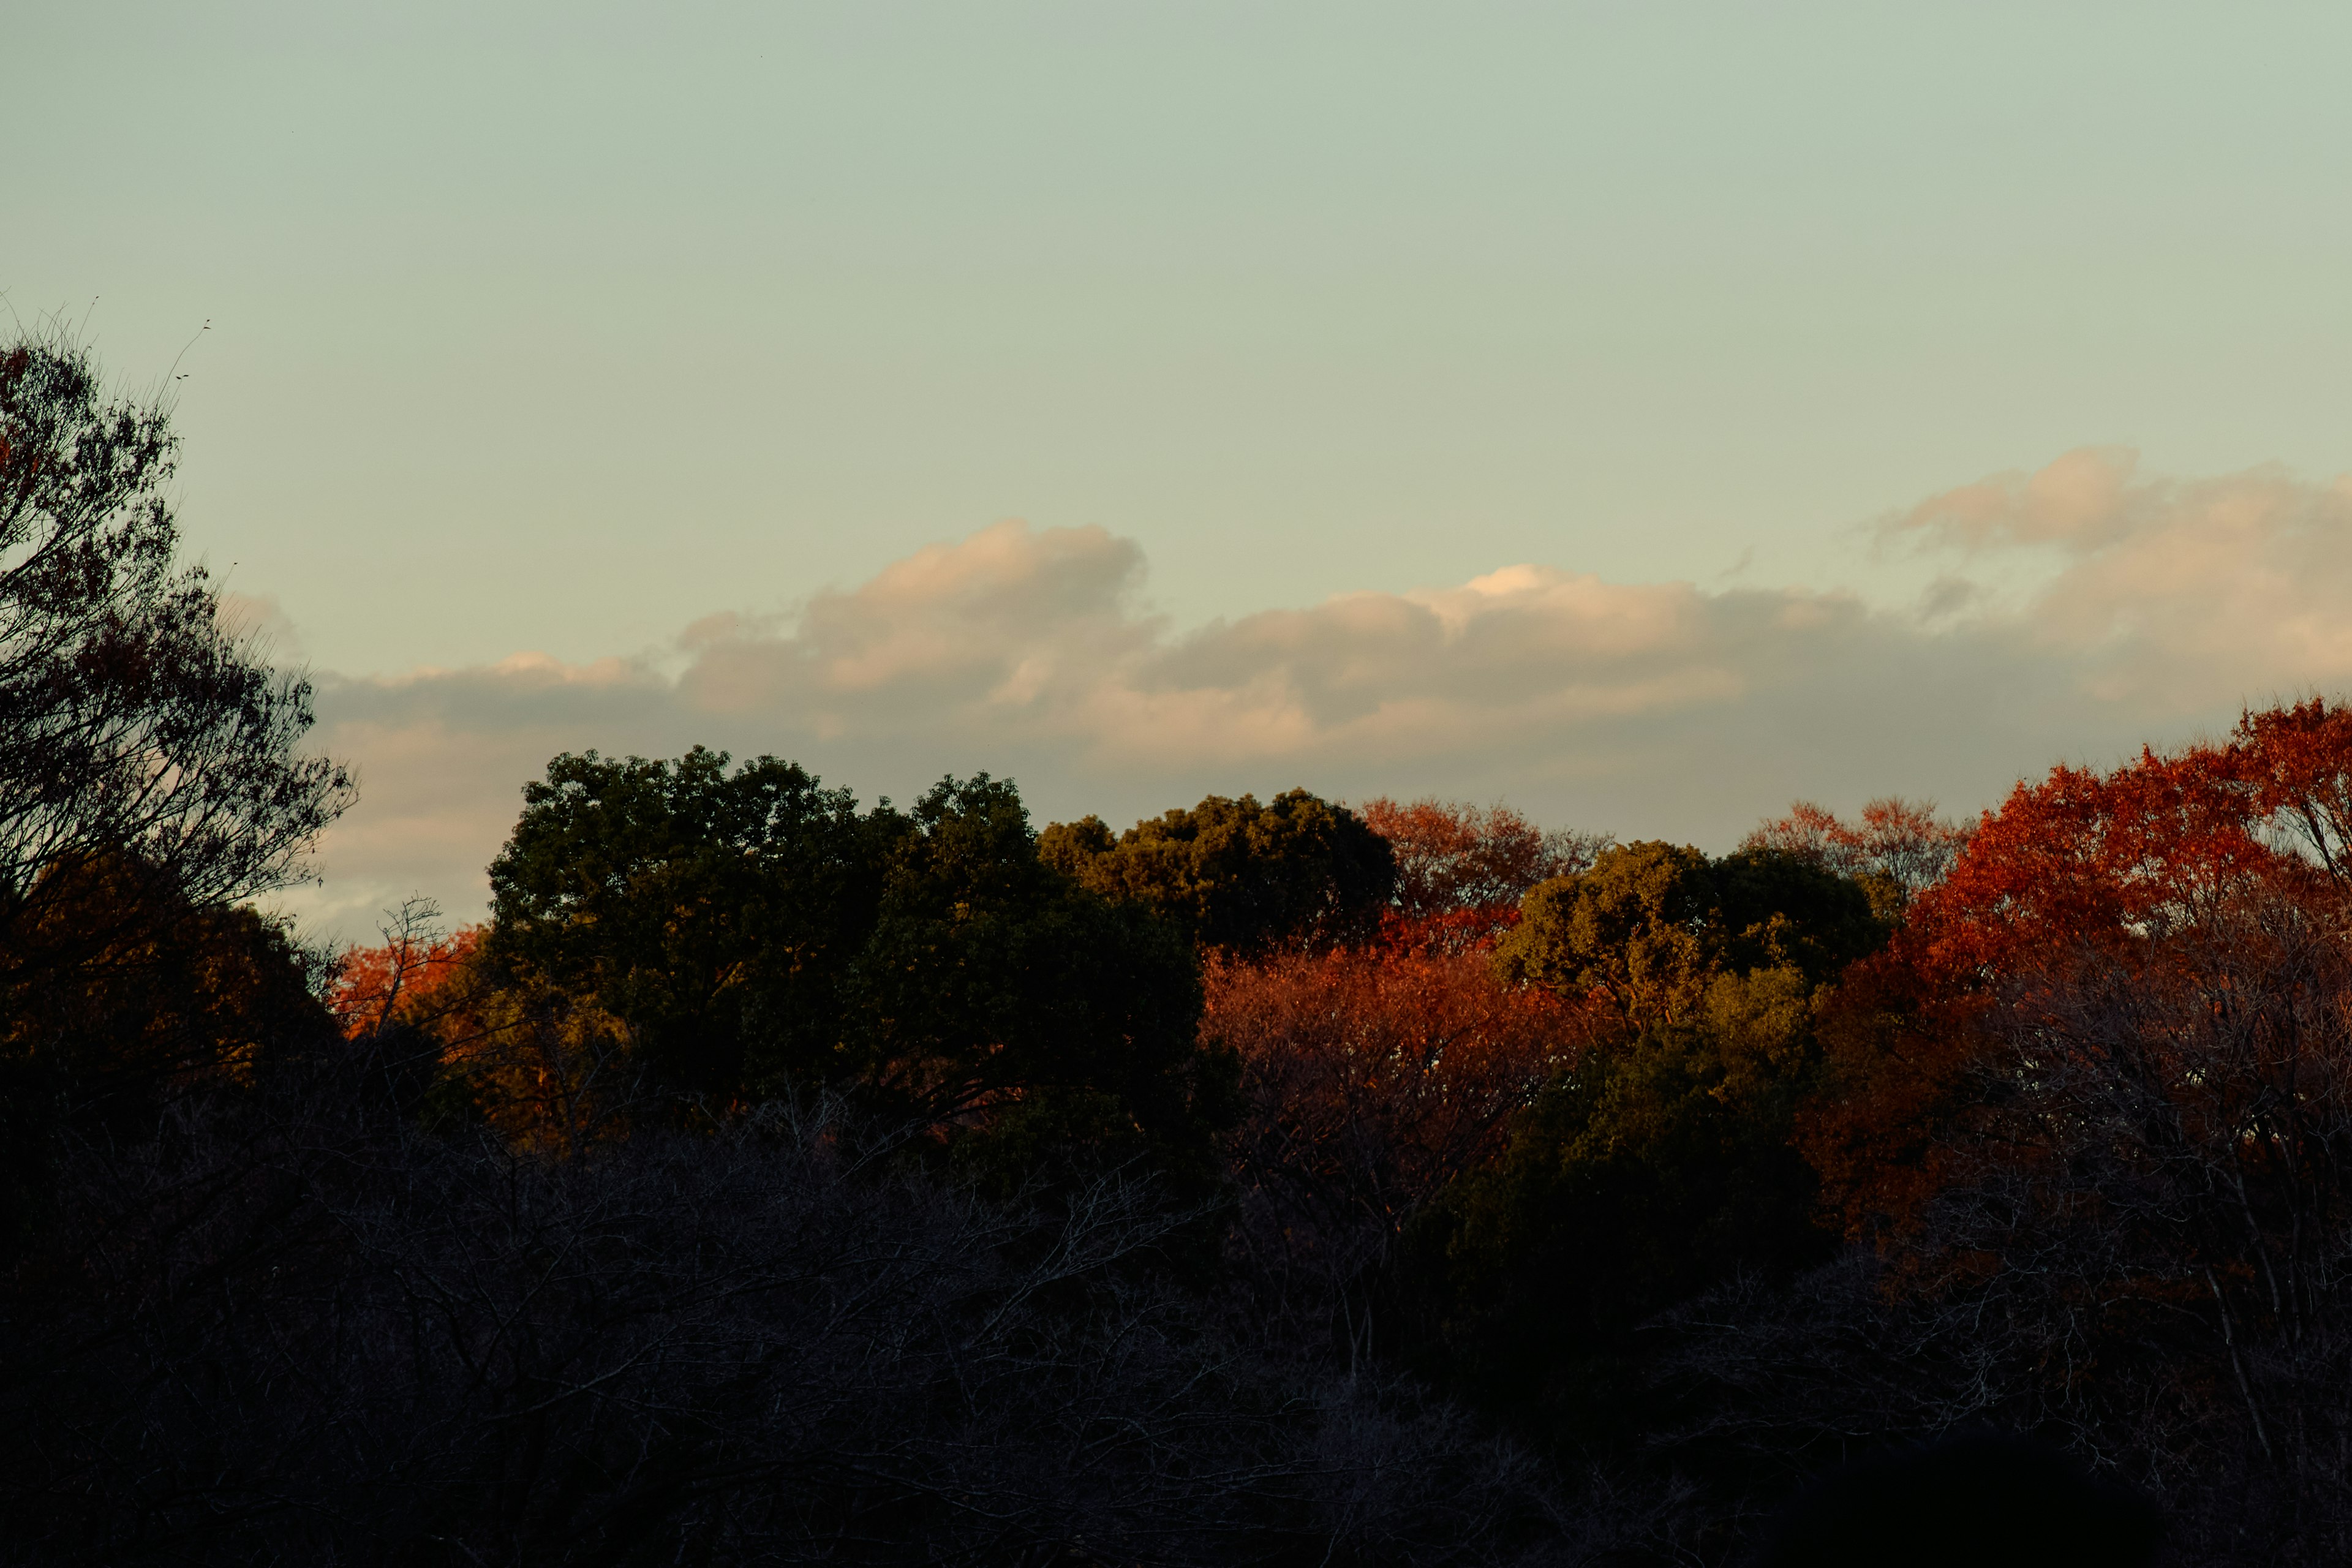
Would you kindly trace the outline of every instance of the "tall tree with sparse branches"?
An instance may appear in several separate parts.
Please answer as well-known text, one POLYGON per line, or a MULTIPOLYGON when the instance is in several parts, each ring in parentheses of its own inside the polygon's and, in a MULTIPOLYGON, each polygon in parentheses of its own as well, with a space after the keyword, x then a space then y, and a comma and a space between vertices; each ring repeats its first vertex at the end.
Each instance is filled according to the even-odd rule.
POLYGON ((19 941, 71 879, 58 873, 102 858, 194 905, 224 905, 298 881, 304 849, 351 801, 353 784, 342 765, 297 752, 313 718, 308 681, 273 668, 248 636, 222 621, 219 589, 200 564, 182 563, 168 489, 178 448, 166 401, 110 396, 88 353, 55 328, 29 332, 0 351, 0 943, 19 941))

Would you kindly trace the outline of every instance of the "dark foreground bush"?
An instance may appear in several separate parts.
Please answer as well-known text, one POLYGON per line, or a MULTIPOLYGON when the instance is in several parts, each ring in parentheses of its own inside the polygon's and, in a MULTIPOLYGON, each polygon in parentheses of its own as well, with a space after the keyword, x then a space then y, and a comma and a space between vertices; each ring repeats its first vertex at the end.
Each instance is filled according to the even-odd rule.
POLYGON ((372 1087, 397 1079, 363 1058, 179 1094, 136 1141, 71 1140, 59 1151, 53 1220, 6 1282, 0 1325, 0 1554, 12 1563, 1574 1562, 1596 1525, 1570 1517, 1506 1448, 1377 1387, 1265 1363, 1215 1334, 1154 1253, 1186 1220, 1139 1184, 1109 1178, 1038 1206, 996 1205, 909 1171, 825 1115, 770 1109, 714 1137, 651 1132, 563 1163, 517 1156, 489 1138, 427 1136, 372 1087))

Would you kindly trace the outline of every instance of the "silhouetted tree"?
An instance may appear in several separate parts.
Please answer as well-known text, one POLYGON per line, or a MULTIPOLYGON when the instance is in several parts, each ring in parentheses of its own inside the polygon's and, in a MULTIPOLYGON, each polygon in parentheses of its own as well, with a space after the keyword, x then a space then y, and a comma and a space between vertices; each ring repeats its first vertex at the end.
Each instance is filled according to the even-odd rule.
POLYGON ((248 1016, 317 1005, 286 934, 232 905, 294 880, 310 839, 350 802, 352 783, 340 765, 297 752, 311 719, 308 685, 271 668, 257 647, 221 621, 218 594, 202 569, 177 562, 177 534, 165 492, 177 447, 163 404, 108 398, 88 355, 54 331, 0 346, 0 1112, 11 1154, 6 1231, 20 1239, 48 1203, 41 1193, 55 1139, 90 1118, 136 1121, 168 1079, 250 1064, 278 1032, 248 1016))
POLYGON ((887 809, 862 816, 848 791, 826 788, 799 765, 762 756, 730 771, 727 754, 697 748, 675 762, 562 754, 524 789, 524 811, 489 871, 495 908, 486 952, 516 990, 551 989, 625 1023, 636 1058, 672 1091, 729 1100, 793 1080, 812 1089, 840 1076, 845 976, 877 921, 887 854, 907 825, 887 809))
POLYGON ((982 776, 941 782, 913 805, 888 854, 876 927, 853 967, 844 1053, 868 1103, 947 1128, 1003 1180, 1073 1154, 1095 1163, 1142 1159, 1167 1174, 1202 1184, 1213 1178, 1213 1134, 1233 1116, 1231 1058, 1198 1038, 1201 998, 1197 963, 1181 931, 1148 908, 1102 900, 1045 862, 1012 784, 982 776))
POLYGON ((272 669, 253 645, 221 622, 218 593, 201 567, 177 562, 177 533, 166 494, 177 447, 163 403, 108 399, 88 354, 54 331, 0 348, 0 942, 38 918, 54 872, 100 856, 194 906, 220 906, 287 884, 314 836, 351 801, 350 778, 331 761, 299 756, 296 746, 312 721, 307 683, 272 669))
POLYGON ((904 813, 884 803, 867 813, 794 764, 763 757, 730 772, 726 755, 698 750, 675 763, 561 756, 528 791, 521 820, 491 872, 497 910, 482 950, 488 988, 469 1005, 489 1039, 457 1064, 483 1095, 528 1078, 580 1104, 591 1079, 618 1086, 633 1063, 649 1085, 711 1117, 769 1097, 832 1089, 853 1095, 866 1111, 921 1124, 1008 1180, 1065 1157, 1113 1164, 1135 1157, 1205 1182, 1212 1167, 1211 1134, 1230 1114, 1230 1068, 1195 1037, 1200 1005, 1196 962, 1181 931, 1139 904, 1113 905, 1044 862, 1016 790, 1003 780, 943 781, 904 813))

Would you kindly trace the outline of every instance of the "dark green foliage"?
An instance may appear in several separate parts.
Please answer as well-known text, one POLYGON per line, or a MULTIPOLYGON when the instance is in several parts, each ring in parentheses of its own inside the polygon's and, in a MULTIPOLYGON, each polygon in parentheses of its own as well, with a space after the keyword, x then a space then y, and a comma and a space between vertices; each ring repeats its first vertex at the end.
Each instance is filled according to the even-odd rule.
POLYGON ((1636 1380, 1634 1331, 1649 1318, 1744 1270, 1780 1276, 1830 1257, 1835 1238, 1815 1223, 1815 1177, 1789 1142, 1791 1110, 1814 1062, 1810 990, 1799 970, 1786 967, 1717 976, 1690 1016, 1640 1027, 1553 1082, 1519 1121, 1507 1151, 1492 1164, 1459 1181, 1418 1219, 1411 1237, 1426 1363, 1547 1442, 1607 1442, 1656 1414, 1627 1408, 1608 1391, 1636 1380))
POLYGON ((762 757, 730 773, 726 755, 698 749, 675 763, 563 756, 527 793, 523 817, 491 872, 498 904, 488 952, 513 983, 587 996, 618 1021, 657 1084, 711 1112, 745 1101, 834 1087, 854 1093, 867 1110, 928 1126, 984 1165, 991 1149, 1100 1163, 1139 1157, 1204 1180, 1231 1075, 1195 1039, 1201 1003, 1196 962, 1181 932, 1139 905, 1112 905, 1045 863, 1013 785, 985 777, 942 781, 906 813, 884 804, 861 816, 848 792, 826 789, 798 765, 762 757))
POLYGON ((1891 932, 1891 923, 1880 915, 1867 880, 1844 876, 1811 859, 1771 848, 1742 849, 1714 862, 1726 968, 1742 973, 1765 967, 1793 966, 1814 986, 1833 981, 1848 964, 1884 945, 1891 932))
POLYGON ((1643 842, 1605 851, 1588 873, 1544 884, 1529 893, 1521 923, 1496 952, 1505 973, 1579 995, 1602 991, 1625 1020, 1616 1041, 1593 1047, 1523 1115, 1503 1156, 1451 1187, 1414 1227, 1412 1293, 1425 1359, 1548 1442, 1608 1442, 1647 1417, 1611 1392, 1635 1381, 1633 1330, 1657 1313, 1745 1270, 1780 1276, 1829 1257, 1833 1238, 1815 1223, 1815 1175, 1790 1144, 1793 1112, 1820 1060, 1812 1028, 1817 1002, 1838 970, 1885 937, 1860 885, 1791 855, 1750 849, 1717 861, 1687 847, 1643 842))
POLYGON ((1395 887, 1395 860, 1388 843, 1349 811, 1302 790, 1290 790, 1262 805, 1251 795, 1234 799, 1211 795, 1191 809, 1172 809, 1117 837, 1096 816, 1048 827, 1039 846, 1045 859, 1106 899, 1138 902, 1180 923, 1198 942, 1245 952, 1286 940, 1340 941, 1370 933, 1395 887))
POLYGON ((1588 872, 1542 882, 1525 895, 1520 923, 1496 946, 1496 965, 1506 977, 1577 996, 1600 988, 1627 1015, 1672 1016, 1690 1005, 1712 963, 1719 932, 1710 862, 1695 848, 1643 841, 1605 850, 1588 872))
POLYGON ((1043 862, 1013 786, 982 775, 968 782, 943 781, 913 807, 888 856, 876 926, 853 970, 847 1047, 859 1080, 877 1101, 939 1124, 963 1123, 964 1156, 1003 1173, 1045 1160, 1049 1147, 1111 1164, 1139 1156, 1205 1182, 1211 1170, 1210 1132, 1230 1115, 1231 1068, 1205 1053, 1196 1038, 1202 1001, 1196 963, 1181 931, 1143 907, 1110 904, 1043 862))
POLYGON ((521 977, 588 997, 626 1024, 647 1067, 673 1090, 731 1100, 747 1087, 816 1086, 841 1074, 843 980, 877 920, 884 864, 905 825, 886 809, 861 817, 848 791, 825 789, 799 765, 762 756, 730 773, 727 754, 697 748, 677 762, 561 755, 525 791, 525 810, 490 872, 495 900, 490 954, 521 977))

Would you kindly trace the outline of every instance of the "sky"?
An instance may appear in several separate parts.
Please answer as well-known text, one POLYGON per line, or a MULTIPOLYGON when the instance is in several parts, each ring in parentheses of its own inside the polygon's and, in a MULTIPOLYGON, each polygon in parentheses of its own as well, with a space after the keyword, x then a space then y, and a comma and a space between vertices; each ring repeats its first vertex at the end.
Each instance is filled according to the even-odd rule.
POLYGON ((296 906, 323 931, 362 935, 374 908, 417 889, 469 919, 524 781, 562 749, 673 753, 696 742, 798 756, 869 798, 980 768, 1018 778, 1042 819, 1093 810, 1118 822, 1216 790, 1504 796, 1549 822, 1721 847, 1798 793, 1845 808, 1890 792, 1977 810, 2022 773, 2214 731, 2246 703, 2345 684, 2352 385, 2352 13, 2339 6, 1186 4, 129 5, 16 0, 0 50, 0 298, 20 321, 67 320, 125 387, 177 398, 182 528, 247 621, 318 681, 320 744, 358 763, 364 791, 296 906))

